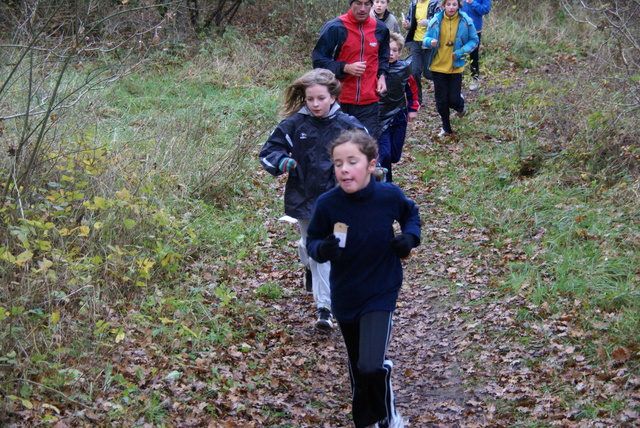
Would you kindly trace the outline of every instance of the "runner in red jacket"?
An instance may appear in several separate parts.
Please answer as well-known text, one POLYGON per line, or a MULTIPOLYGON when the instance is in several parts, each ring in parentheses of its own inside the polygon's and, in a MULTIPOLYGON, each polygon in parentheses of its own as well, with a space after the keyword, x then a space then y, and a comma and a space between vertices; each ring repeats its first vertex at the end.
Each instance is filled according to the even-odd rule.
POLYGON ((350 8, 347 13, 329 21, 323 26, 319 39, 312 53, 313 68, 325 68, 331 70, 342 83, 343 90, 339 100, 343 111, 356 117, 368 130, 371 136, 377 137, 379 120, 378 103, 380 94, 386 92, 386 78, 389 67, 389 31, 384 23, 370 16, 372 0, 350 0, 350 8))

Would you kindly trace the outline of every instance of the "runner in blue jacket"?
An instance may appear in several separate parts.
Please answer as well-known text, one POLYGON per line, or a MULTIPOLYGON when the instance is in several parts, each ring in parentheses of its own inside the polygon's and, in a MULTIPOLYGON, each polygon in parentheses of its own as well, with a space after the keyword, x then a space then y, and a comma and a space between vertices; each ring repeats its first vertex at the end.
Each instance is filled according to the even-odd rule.
POLYGON ((490 12, 492 4, 492 0, 465 0, 463 7, 464 12, 472 19, 478 35, 478 45, 470 54, 470 66, 471 76, 473 80, 468 88, 472 91, 478 89, 480 75, 479 58, 479 45, 481 41, 483 26, 483 16, 490 12))
POLYGON ((423 42, 424 48, 430 50, 428 61, 434 83, 434 93, 437 109, 442 121, 442 128, 439 135, 444 136, 451 135, 452 131, 450 120, 450 109, 455 110, 458 117, 463 117, 466 113, 466 105, 461 92, 462 84, 462 75, 467 58, 470 52, 477 47, 478 37, 472 20, 467 14, 459 10, 463 0, 442 0, 441 5, 444 10, 436 14, 429 23, 423 42))

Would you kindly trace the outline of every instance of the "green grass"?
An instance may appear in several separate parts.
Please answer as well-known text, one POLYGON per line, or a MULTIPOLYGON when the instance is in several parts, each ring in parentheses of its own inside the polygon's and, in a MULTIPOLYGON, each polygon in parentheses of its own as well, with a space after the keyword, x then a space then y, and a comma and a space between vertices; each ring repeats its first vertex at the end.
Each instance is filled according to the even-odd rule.
MULTIPOLYGON (((17 401, 67 397, 85 403, 107 395, 117 398, 110 420, 134 420, 139 415, 155 426, 172 424, 160 393, 150 392, 145 383, 180 376, 195 383, 202 377, 206 386, 184 398, 195 402, 237 388, 229 361, 221 361, 215 369, 202 369, 201 361, 226 348, 246 356, 251 389, 270 384, 270 376, 248 343, 262 343, 274 329, 270 303, 290 297, 277 281, 259 276, 264 265, 278 271, 296 270, 296 260, 271 261, 259 247, 271 238, 267 219, 280 215, 283 203, 276 196, 274 179, 259 174, 256 153, 275 123, 283 88, 310 65, 295 58, 290 39, 280 37, 267 47, 255 45, 231 28, 223 38, 201 42, 199 52, 185 61, 180 52, 162 53, 105 88, 97 88, 74 111, 64 112, 51 126, 51 138, 27 188, 0 211, 6 225, 0 250, 3 296, 0 302, 0 364, 7 375, 0 386, 2 395, 16 395, 17 401), (168 358, 139 363, 130 373, 102 358, 124 341, 144 344, 147 357, 155 352, 168 358), (250 286, 255 300, 242 301, 239 287, 250 286), (79 374, 68 361, 92 369, 79 374)), ((585 38, 597 43, 599 37, 546 4, 528 11, 529 27, 515 21, 520 15, 494 10, 487 18, 484 38, 486 82, 468 120, 460 122, 461 150, 453 159, 445 151, 426 154, 417 148, 412 152, 420 186, 435 186, 431 194, 448 216, 465 215, 490 237, 489 248, 517 253, 497 287, 501 293, 526 296, 527 305, 517 310, 517 321, 533 326, 570 312, 575 325, 599 340, 585 340, 584 353, 596 364, 606 365, 611 354, 623 345, 636 350, 640 340, 640 267, 638 179, 629 167, 638 147, 629 147, 611 129, 634 122, 617 116, 609 101, 621 99, 622 91, 601 92, 605 79, 587 79, 580 69, 573 75, 555 67, 551 73, 527 73, 524 68, 549 66, 569 60, 584 61, 594 45, 582 44, 585 38)), ((613 398, 579 408, 579 420, 618 412, 622 403, 613 398)), ((276 425, 287 416, 283 409, 265 406, 262 414, 276 425)), ((563 395, 567 406, 579 399, 563 389, 562 379, 554 379, 550 388, 563 395)), ((7 138, 19 136, 20 120, 4 123, 7 138)), ((460 254, 475 254, 474 243, 459 239, 460 254)), ((82 81, 81 71, 69 71, 69 85, 82 81)), ((527 421, 523 412, 520 426, 548 426, 527 421)), ((294 243, 298 235, 290 228, 287 243, 294 243)), ((211 405, 205 411, 215 417, 221 410, 211 405)), ((3 181, 11 165, 1 164, 3 181)), ((518 343, 527 347, 531 340, 522 336, 518 343)), ((470 304, 486 305, 490 296, 470 304)), ((404 4, 394 7, 397 12, 407 10, 404 4)))
MULTIPOLYGON (((554 168, 542 171, 533 178, 513 178, 508 184, 495 179, 495 173, 484 168, 472 168, 462 165, 465 169, 465 181, 448 181, 450 193, 444 201, 454 212, 467 213, 484 228, 492 232, 492 244, 499 248, 507 241, 523 245, 527 259, 511 265, 511 277, 506 286, 518 291, 526 283, 533 287, 534 302, 539 303, 544 299, 553 300, 555 296, 569 295, 588 301, 590 305, 609 311, 631 308, 631 312, 638 310, 637 267, 640 261, 640 256, 631 236, 637 235, 638 228, 636 214, 640 208, 638 203, 619 207, 615 200, 606 198, 588 184, 578 187, 568 187, 557 183, 557 176, 554 168)), ((471 144, 460 159, 475 159, 488 153, 512 159, 519 158, 519 147, 511 146, 511 153, 504 153, 504 147, 490 153, 486 144, 482 146, 483 154, 477 153, 471 144)), ((626 327, 624 332, 613 333, 614 340, 631 345, 637 343, 638 337, 625 335, 630 330, 626 327)), ((442 171, 443 177, 451 176, 449 172, 442 171)), ((453 163, 452 168, 461 167, 453 163)))
MULTIPOLYGON (((17 386, 23 401, 47 394, 90 403, 103 393, 118 398, 109 417, 116 421, 137 414, 155 427, 170 423, 162 395, 141 386, 167 375, 171 370, 155 371, 141 365, 130 378, 108 362, 81 374, 66 369, 68 360, 86 368, 94 356, 107 354, 120 343, 147 337, 154 351, 171 357, 173 371, 188 372, 188 359, 240 342, 250 332, 259 341, 265 333, 252 328, 249 318, 270 329, 262 308, 237 299, 238 271, 249 275, 258 268, 261 255, 253 250, 255 243, 265 241, 264 210, 276 210, 272 195, 258 206, 256 195, 272 190, 249 177, 258 165, 252 156, 276 120, 280 89, 275 87, 256 88, 256 83, 225 63, 219 63, 219 70, 192 64, 160 70, 145 69, 124 77, 116 84, 91 94, 81 105, 94 115, 70 114, 58 117, 59 141, 48 146, 54 167, 41 186, 35 178, 29 195, 40 203, 27 205, 22 212, 24 219, 10 225, 9 246, 1 247, 3 284, 5 288, 0 306, 1 361, 9 380, 1 385, 3 395, 17 386), (79 384, 79 376, 92 378, 72 393, 64 392, 71 383, 79 384), (31 383, 24 377, 38 377, 38 383, 31 383)), ((284 296, 273 282, 257 287, 256 296, 271 300, 284 296)), ((225 389, 229 378, 213 376, 209 383, 213 389, 225 389)), ((9 221, 18 204, 3 209, 3 221, 9 221)))

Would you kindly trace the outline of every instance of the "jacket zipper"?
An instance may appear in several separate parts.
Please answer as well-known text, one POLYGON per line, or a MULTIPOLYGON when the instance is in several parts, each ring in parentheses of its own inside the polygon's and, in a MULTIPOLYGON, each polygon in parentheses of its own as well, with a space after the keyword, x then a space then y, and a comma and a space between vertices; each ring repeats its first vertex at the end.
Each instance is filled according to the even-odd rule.
MULTIPOLYGON (((363 24, 359 23, 358 26, 361 37, 361 42, 360 59, 361 63, 364 59, 365 39, 365 37, 363 29, 363 24)), ((357 79, 356 95, 355 104, 358 104, 360 99, 361 89, 361 82, 362 76, 358 76, 357 79)))

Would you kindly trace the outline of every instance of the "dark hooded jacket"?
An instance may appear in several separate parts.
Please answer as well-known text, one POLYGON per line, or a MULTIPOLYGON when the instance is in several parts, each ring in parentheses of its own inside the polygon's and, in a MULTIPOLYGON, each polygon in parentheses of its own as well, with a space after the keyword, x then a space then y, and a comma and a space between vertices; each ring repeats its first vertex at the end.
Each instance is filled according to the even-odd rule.
POLYGON ((271 174, 277 176, 283 174, 278 169, 279 162, 284 157, 292 157, 297 163, 297 167, 289 171, 284 196, 286 214, 297 219, 306 219, 310 218, 317 197, 326 191, 335 187, 336 181, 329 150, 330 143, 345 129, 366 129, 356 118, 341 111, 339 103, 335 102, 328 115, 322 118, 315 117, 305 105, 295 114, 281 121, 271 134, 258 155, 262 166, 271 174))
POLYGON ((411 56, 404 60, 398 60, 390 64, 389 74, 387 78, 387 92, 381 95, 379 104, 380 108, 379 112, 380 120, 380 129, 383 130, 387 128, 400 111, 407 110, 414 113, 420 109, 420 105, 418 101, 418 90, 416 82, 411 73, 411 56))

